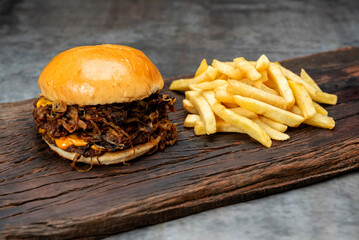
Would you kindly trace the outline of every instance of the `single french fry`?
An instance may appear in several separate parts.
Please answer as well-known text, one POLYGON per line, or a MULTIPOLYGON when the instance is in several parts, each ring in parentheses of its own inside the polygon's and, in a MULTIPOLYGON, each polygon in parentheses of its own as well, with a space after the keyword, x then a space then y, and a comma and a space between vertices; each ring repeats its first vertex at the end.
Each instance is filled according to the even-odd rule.
POLYGON ((301 69, 301 71, 300 75, 301 79, 308 83, 309 84, 313 87, 318 91, 322 91, 318 85, 316 83, 309 75, 304 69, 301 69))
POLYGON ((228 80, 228 76, 224 74, 220 73, 218 77, 215 78, 217 79, 228 80))
POLYGON ((281 132, 285 132, 286 131, 288 127, 286 125, 279 122, 273 120, 264 116, 259 116, 259 118, 260 120, 268 125, 273 128, 281 132))
POLYGON ((304 118, 307 119, 313 117, 316 113, 316 111, 312 100, 309 94, 303 85, 300 83, 290 80, 289 83, 290 88, 291 88, 295 98, 296 102, 302 113, 304 118))
POLYGON ((254 86, 254 84, 256 81, 260 81, 258 80, 254 81, 247 78, 243 78, 239 80, 235 80, 241 82, 242 83, 250 86, 254 86))
POLYGON ((236 104, 234 101, 233 96, 233 94, 228 91, 227 88, 228 87, 220 87, 214 90, 216 98, 221 102, 236 104))
POLYGON ((327 93, 319 91, 316 91, 315 95, 312 98, 314 101, 326 104, 335 105, 337 104, 337 95, 327 93))
POLYGON ((240 128, 241 129, 247 134, 256 140, 264 145, 264 146, 269 147, 271 146, 272 142, 270 138, 265 131, 261 128, 255 123, 249 119, 241 116, 226 108, 224 106, 217 102, 211 106, 213 111, 215 112, 217 116, 221 117, 222 119, 236 127, 240 128))
MULTIPOLYGON (((316 113, 313 117, 304 121, 305 124, 317 127, 323 128, 332 129, 335 127, 335 123, 334 119, 325 115, 318 113, 316 113)), ((302 115, 301 111, 298 106, 294 105, 291 110, 291 112, 296 113, 294 114, 302 115)))
POLYGON ((227 85, 227 81, 225 80, 218 79, 218 80, 211 81, 209 82, 205 82, 194 84, 192 84, 189 86, 191 90, 212 90, 219 87, 227 85))
POLYGON ((254 112, 249 110, 242 107, 235 107, 233 108, 228 108, 232 111, 237 114, 241 115, 241 116, 249 118, 249 119, 258 118, 258 115, 254 112))
POLYGON ((297 75, 291 71, 279 65, 277 65, 280 69, 284 76, 289 80, 290 80, 301 83, 306 89, 314 101, 314 99, 315 95, 317 91, 316 89, 309 84, 303 80, 297 75))
POLYGON ((279 96, 279 93, 275 90, 265 85, 262 81, 258 80, 256 82, 255 80, 253 86, 261 90, 274 95, 279 96))
POLYGON ((239 107, 237 104, 233 103, 221 102, 226 108, 235 108, 239 107))
POLYGON ((212 134, 216 132, 216 120, 214 114, 205 98, 198 92, 194 91, 186 91, 185 95, 187 99, 191 101, 194 106, 198 111, 205 126, 207 135, 208 134, 212 134))
POLYGON ((273 79, 269 78, 268 79, 265 83, 264 81, 263 84, 272 89, 278 92, 279 94, 278 87, 274 81, 273 79))
POLYGON ((294 105, 289 111, 293 113, 298 115, 303 116, 303 114, 299 107, 296 105, 294 105))
POLYGON ((326 116, 328 115, 328 111, 322 107, 322 106, 315 102, 313 102, 315 108, 317 113, 319 113, 323 115, 327 115, 326 116))
MULTIPOLYGON (((235 127, 229 123, 222 120, 222 119, 218 119, 220 120, 217 120, 217 132, 225 132, 240 133, 244 133, 244 131, 237 127, 235 127)), ((202 121, 197 121, 195 125, 194 130, 196 135, 204 135, 206 134, 204 125, 202 121)))
POLYGON ((218 102, 218 100, 216 99, 214 91, 203 91, 202 94, 210 106, 212 106, 214 104, 218 102))
POLYGON ((286 109, 288 105, 287 101, 282 97, 274 95, 251 86, 247 85, 235 80, 229 80, 227 90, 233 94, 241 95, 242 96, 252 98, 269 104, 283 109, 286 109))
POLYGON ((233 98, 236 103, 240 106, 257 113, 258 114, 265 116, 274 120, 285 124, 289 126, 294 127, 299 126, 304 120, 305 119, 301 116, 297 115, 290 112, 263 102, 253 99, 236 95, 234 95, 233 98))
POLYGON ((184 127, 194 127, 197 121, 202 121, 200 115, 196 114, 188 114, 184 122, 184 127))
POLYGON ((271 127, 259 119, 254 119, 254 122, 258 125, 268 134, 271 139, 276 140, 285 141, 283 140, 287 140, 291 137, 289 135, 281 132, 271 127))
POLYGON ((266 57, 263 53, 257 61, 256 64, 256 68, 259 72, 262 71, 266 70, 269 67, 270 63, 267 57, 266 57))
POLYGON ((215 78, 217 74, 218 70, 210 66, 208 66, 208 67, 203 73, 198 76, 194 78, 186 79, 182 79, 176 80, 172 82, 169 88, 171 90, 182 91, 186 91, 190 90, 189 85, 193 84, 198 83, 209 81, 213 81, 215 78))
POLYGON ((259 81, 264 82, 268 81, 269 77, 268 79, 268 74, 267 70, 263 70, 265 71, 261 71, 260 73, 262 77, 259 79, 259 81))
POLYGON ((312 118, 308 119, 305 120, 304 123, 312 126, 329 129, 333 129, 335 126, 335 122, 333 118, 325 115, 319 114, 321 113, 316 113, 312 118))
POLYGON ((278 65, 271 63, 268 69, 268 72, 270 76, 276 84, 278 88, 278 90, 281 96, 286 100, 288 104, 287 107, 289 108, 294 105, 295 101, 294 96, 291 89, 290 88, 287 80, 282 73, 278 65))
POLYGON ((226 64, 234 68, 235 68, 235 63, 234 62, 230 62, 226 61, 228 62, 223 62, 226 64))
POLYGON ((206 59, 203 59, 200 64, 195 74, 195 78, 196 77, 200 75, 207 70, 208 66, 206 59))
POLYGON ((238 59, 234 59, 236 68, 239 68, 241 72, 244 72, 247 77, 248 78, 252 80, 257 80, 261 78, 262 76, 253 65, 248 62, 244 60, 238 59))
POLYGON ((233 67, 225 63, 219 61, 215 59, 214 58, 212 65, 215 68, 221 73, 226 75, 230 77, 231 78, 236 79, 240 79, 244 77, 244 75, 240 70, 236 69, 233 67))
POLYGON ((193 114, 199 114, 199 113, 195 107, 193 105, 188 99, 183 99, 183 106, 186 111, 193 114))

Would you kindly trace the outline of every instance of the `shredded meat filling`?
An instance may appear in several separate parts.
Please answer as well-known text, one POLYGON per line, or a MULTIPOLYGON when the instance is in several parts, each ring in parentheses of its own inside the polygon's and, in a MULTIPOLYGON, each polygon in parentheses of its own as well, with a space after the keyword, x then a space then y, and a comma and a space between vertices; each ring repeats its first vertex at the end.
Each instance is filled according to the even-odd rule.
POLYGON ((66 149, 66 151, 79 153, 86 157, 99 156, 109 151, 118 151, 151 141, 160 135, 161 139, 157 147, 159 150, 163 150, 166 145, 173 145, 177 140, 177 133, 176 126, 169 121, 167 111, 174 111, 174 103, 175 99, 167 95, 162 95, 157 92, 144 99, 128 103, 120 103, 101 105, 91 105, 87 106, 69 105, 63 102, 37 107, 36 106, 38 99, 34 103, 33 115, 36 122, 36 128, 45 130, 42 134, 45 140, 55 145, 55 139, 73 134, 86 141, 87 145, 79 147, 72 145, 66 149))

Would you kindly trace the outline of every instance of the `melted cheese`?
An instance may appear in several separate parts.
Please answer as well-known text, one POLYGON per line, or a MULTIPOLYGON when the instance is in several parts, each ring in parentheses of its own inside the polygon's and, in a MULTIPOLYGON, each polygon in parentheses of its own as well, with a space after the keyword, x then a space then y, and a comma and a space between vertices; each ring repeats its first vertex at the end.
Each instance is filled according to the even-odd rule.
POLYGON ((39 99, 36 105, 38 109, 41 105, 42 106, 51 105, 52 103, 51 101, 46 99, 46 98, 43 97, 39 99))
POLYGON ((64 150, 71 146, 72 145, 79 146, 83 146, 89 143, 79 138, 75 135, 68 135, 70 136, 63 137, 56 139, 55 138, 56 145, 60 148, 64 150))

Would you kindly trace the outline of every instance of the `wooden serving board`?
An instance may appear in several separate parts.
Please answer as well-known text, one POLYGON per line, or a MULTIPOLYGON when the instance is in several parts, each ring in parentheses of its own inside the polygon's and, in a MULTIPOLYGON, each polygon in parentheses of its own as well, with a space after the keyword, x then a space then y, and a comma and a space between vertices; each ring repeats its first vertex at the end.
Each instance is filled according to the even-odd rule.
MULTIPOLYGON (((33 99, 0 105, 0 238, 56 238, 60 239, 73 238, 101 238, 112 234, 166 221, 196 213, 209 209, 253 199, 314 183, 358 168, 359 161, 359 49, 348 47, 329 52, 283 61, 282 64, 298 73, 301 68, 305 68, 317 81, 324 91, 337 94, 339 98, 338 105, 325 107, 336 122, 335 130, 326 130, 304 125, 297 128, 289 129, 290 140, 283 142, 274 141, 272 148, 267 149, 246 135, 229 133, 206 136, 195 136, 192 129, 184 129, 183 122, 186 114, 182 106, 183 94, 163 90, 177 98, 176 112, 171 115, 171 119, 178 124, 178 143, 162 152, 140 158, 128 166, 120 165, 94 167, 92 171, 84 173, 73 171, 70 166, 70 161, 62 159, 52 152, 35 132, 35 125, 31 115, 33 99)), ((166 81, 166 90, 170 82, 173 78, 166 81)))

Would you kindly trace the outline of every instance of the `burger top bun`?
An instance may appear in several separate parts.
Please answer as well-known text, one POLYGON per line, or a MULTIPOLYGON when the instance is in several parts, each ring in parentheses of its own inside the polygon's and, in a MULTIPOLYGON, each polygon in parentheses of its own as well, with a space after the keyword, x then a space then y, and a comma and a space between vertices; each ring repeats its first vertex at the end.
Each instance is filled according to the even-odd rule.
POLYGON ((162 88, 164 83, 161 74, 153 63, 148 59, 144 53, 136 49, 130 47, 118 45, 104 44, 106 45, 86 46, 78 47, 67 50, 54 57, 50 63, 49 62, 40 75, 38 82, 40 88, 43 96, 52 101, 63 101, 68 104, 89 105, 120 103, 129 102, 143 99, 162 88))

